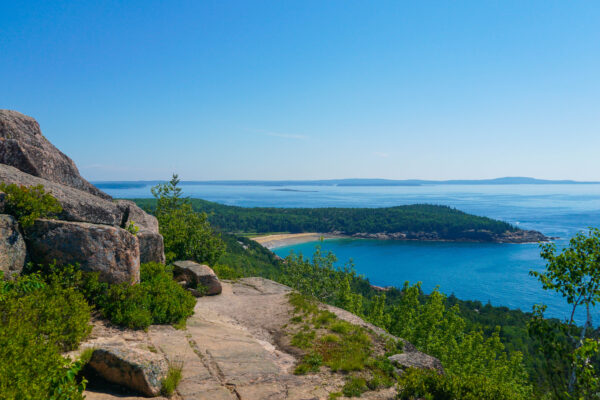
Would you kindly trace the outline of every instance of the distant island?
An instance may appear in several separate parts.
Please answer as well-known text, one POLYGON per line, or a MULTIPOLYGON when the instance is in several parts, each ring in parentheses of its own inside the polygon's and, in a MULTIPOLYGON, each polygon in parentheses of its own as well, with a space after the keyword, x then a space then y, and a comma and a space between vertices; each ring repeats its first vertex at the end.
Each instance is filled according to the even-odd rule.
POLYGON ((277 188, 275 189, 270 189, 274 191, 289 192, 302 192, 306 193, 313 192, 319 192, 315 190, 303 190, 287 188, 277 188))
MULTIPOLYGON (((212 225, 225 232, 238 233, 268 234, 273 232, 302 233, 318 233, 346 237, 382 239, 426 241, 454 241, 510 243, 527 243, 551 240, 538 231, 522 230, 506 222, 469 214, 447 206, 420 204, 381 208, 291 208, 257 207, 251 208, 225 205, 200 199, 190 199, 193 207, 196 211, 206 212, 212 225)), ((155 199, 133 199, 137 204, 152 213, 156 205, 155 199)))
MULTIPOLYGON (((565 184, 600 184, 600 181, 551 180, 546 180, 527 177, 500 177, 502 178, 474 180, 420 180, 416 179, 404 180, 376 179, 341 179, 319 180, 228 180, 202 181, 182 181, 180 185, 251 186, 272 186, 276 187, 295 186, 330 186, 353 187, 414 186, 443 185, 523 185, 525 184, 532 185, 565 184)), ((117 189, 140 188, 147 186, 152 186, 165 181, 153 180, 148 181, 99 181, 93 182, 99 189, 117 189)))

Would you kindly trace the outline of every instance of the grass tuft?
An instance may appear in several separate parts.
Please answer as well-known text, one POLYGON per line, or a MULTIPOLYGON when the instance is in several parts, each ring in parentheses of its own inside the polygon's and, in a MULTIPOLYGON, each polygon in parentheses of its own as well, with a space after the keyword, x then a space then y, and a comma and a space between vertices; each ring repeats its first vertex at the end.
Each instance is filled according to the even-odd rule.
POLYGON ((182 377, 183 362, 178 360, 169 363, 169 367, 167 375, 161 382, 161 395, 168 397, 171 397, 175 391, 182 377))

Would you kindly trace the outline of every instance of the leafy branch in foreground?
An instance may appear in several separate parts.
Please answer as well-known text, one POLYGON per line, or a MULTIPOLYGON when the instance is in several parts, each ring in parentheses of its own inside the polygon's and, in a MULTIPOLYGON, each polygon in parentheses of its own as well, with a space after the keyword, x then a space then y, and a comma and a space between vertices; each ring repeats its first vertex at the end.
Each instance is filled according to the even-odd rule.
POLYGON ((547 261, 545 272, 530 271, 531 275, 537 277, 544 289, 558 292, 571 307, 570 315, 565 325, 544 318, 545 305, 534 306, 534 317, 529 325, 530 334, 538 339, 540 351, 544 354, 546 374, 552 383, 554 396, 559 399, 587 399, 589 393, 595 393, 596 399, 600 390, 597 367, 599 360, 598 332, 594 332, 593 327, 591 310, 600 299, 600 229, 591 228, 587 234, 580 232, 571 239, 568 246, 558 254, 555 243, 541 244, 541 257, 547 261), (584 307, 586 318, 583 327, 577 327, 574 320, 577 310, 584 307))

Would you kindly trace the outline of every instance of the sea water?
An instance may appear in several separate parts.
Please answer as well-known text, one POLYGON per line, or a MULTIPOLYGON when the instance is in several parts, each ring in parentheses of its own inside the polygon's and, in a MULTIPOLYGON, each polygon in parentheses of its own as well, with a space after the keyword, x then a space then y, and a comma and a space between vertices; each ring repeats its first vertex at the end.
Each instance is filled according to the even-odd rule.
MULTIPOLYGON (((420 203, 448 205, 466 212, 506 221, 524 229, 538 230, 546 235, 560 237, 555 241, 559 247, 564 246, 574 234, 591 226, 600 227, 600 184, 496 185, 435 185, 384 187, 288 186, 281 188, 268 186, 212 185, 195 184, 182 186, 186 195, 230 205, 250 207, 382 207, 420 203)), ((425 291, 430 291, 437 287, 446 294, 454 293, 457 297, 530 311, 533 304, 544 303, 548 305, 547 315, 566 319, 570 310, 564 299, 558 295, 542 290, 538 281, 529 275, 530 270, 544 270, 544 261, 539 256, 539 246, 535 244, 458 243, 450 242, 412 242, 341 239, 324 241, 323 248, 336 254, 341 264, 352 259, 357 271, 378 286, 402 286, 406 280, 412 283, 421 282, 425 291)), ((115 197, 150 197, 150 185, 104 189, 115 197)), ((306 243, 275 249, 276 253, 283 257, 293 251, 311 255, 317 243, 306 243)), ((600 310, 593 313, 596 326, 600 321, 600 310)), ((582 323, 583 315, 579 314, 577 320, 582 323)))

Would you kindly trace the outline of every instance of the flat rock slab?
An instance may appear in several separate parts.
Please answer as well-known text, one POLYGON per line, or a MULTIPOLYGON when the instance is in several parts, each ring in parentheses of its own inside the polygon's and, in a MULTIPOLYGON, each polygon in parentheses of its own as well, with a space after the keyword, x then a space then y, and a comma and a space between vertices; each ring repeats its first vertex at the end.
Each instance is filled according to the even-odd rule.
MULTIPOLYGON (((289 322, 293 309, 289 302, 290 288, 262 278, 245 278, 235 282, 222 281, 222 295, 199 298, 195 308, 195 314, 189 318, 186 330, 177 330, 170 326, 151 326, 143 339, 144 346, 151 345, 169 360, 183 363, 182 378, 174 398, 185 400, 303 400, 328 399, 329 393, 339 391, 344 383, 344 375, 324 370, 320 373, 301 376, 294 375, 293 371, 297 362, 296 358, 278 346, 278 336, 285 330, 284 326, 289 322)), ((396 387, 364 393, 361 398, 371 400, 390 400, 396 398, 396 387)), ((88 400, 115 400, 123 397, 104 397, 100 394, 86 392, 88 400)), ((125 338, 130 344, 132 340, 125 338)))

